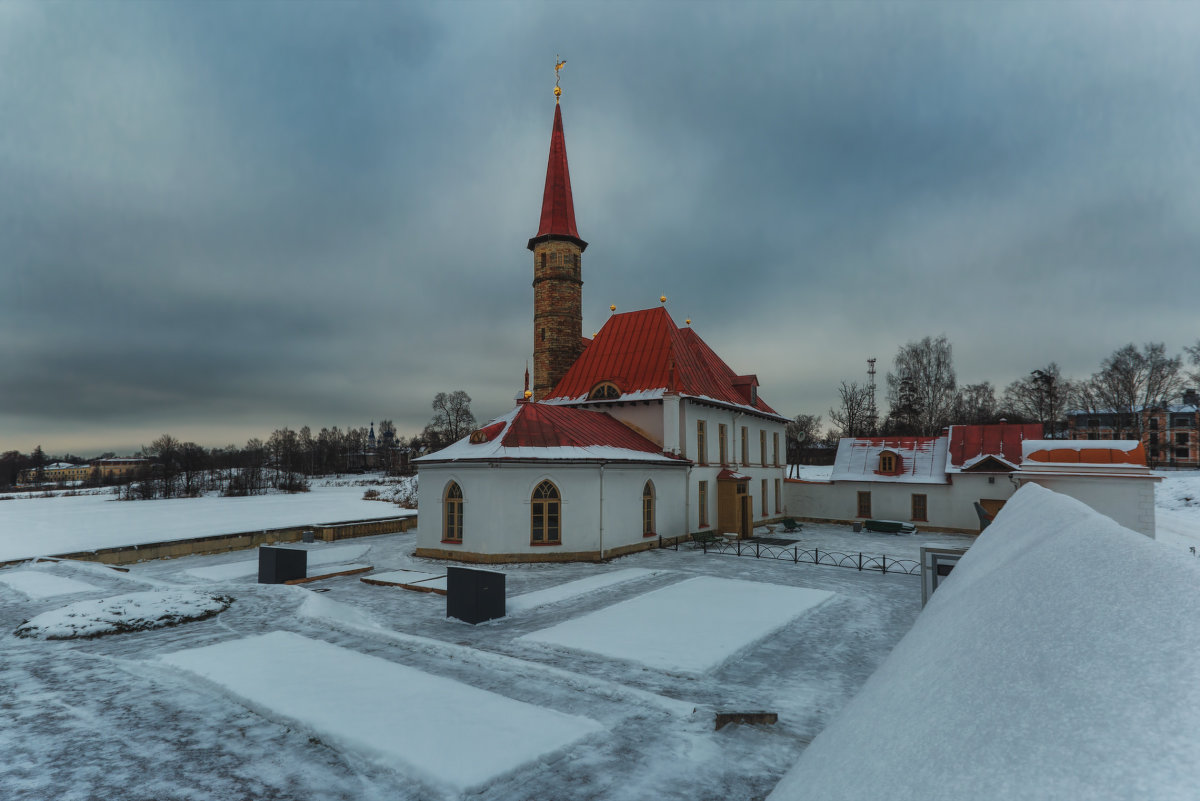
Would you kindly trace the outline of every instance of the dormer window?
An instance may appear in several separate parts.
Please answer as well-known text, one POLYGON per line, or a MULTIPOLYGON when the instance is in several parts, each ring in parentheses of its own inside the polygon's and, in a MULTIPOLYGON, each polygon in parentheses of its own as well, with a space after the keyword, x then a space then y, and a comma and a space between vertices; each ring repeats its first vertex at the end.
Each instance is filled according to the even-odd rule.
POLYGON ((753 406, 757 406, 758 400, 757 385, 752 384, 750 388, 750 404, 753 406))
POLYGON ((588 400, 614 400, 620 397, 622 393, 616 385, 610 381, 605 381, 596 385, 590 392, 588 396, 588 400))
POLYGON ((879 468, 878 472, 888 474, 896 472, 896 457, 895 453, 885 452, 880 454, 879 459, 879 468))

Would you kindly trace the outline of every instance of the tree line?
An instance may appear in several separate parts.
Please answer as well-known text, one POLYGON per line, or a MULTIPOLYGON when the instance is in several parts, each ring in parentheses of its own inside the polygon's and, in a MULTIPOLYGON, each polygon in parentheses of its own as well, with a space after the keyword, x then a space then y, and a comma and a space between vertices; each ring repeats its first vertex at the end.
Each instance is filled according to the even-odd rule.
POLYGON ((1200 385, 1200 368, 1200 357, 1200 339, 1177 356, 1168 355, 1165 343, 1127 344, 1106 357, 1093 375, 1078 380, 1063 376, 1056 362, 1048 362, 1009 384, 999 395, 990 381, 964 385, 957 384, 951 343, 944 334, 900 345, 885 380, 887 413, 878 411, 870 385, 842 381, 838 389, 838 404, 829 409, 829 430, 823 428, 821 415, 799 414, 788 426, 789 459, 794 464, 805 449, 834 445, 840 437, 911 435, 933 437, 952 424, 984 424, 1001 422, 1042 424, 1045 438, 1066 437, 1068 412, 1114 413, 1119 438, 1142 439, 1145 420, 1141 410, 1161 408, 1180 399, 1186 387, 1200 385))
MULTIPOLYGON (((209 491, 232 495, 252 495, 274 490, 289 492, 307 491, 310 477, 359 472, 370 469, 397 474, 410 472, 412 456, 442 448, 467 434, 476 426, 469 395, 461 390, 437 393, 431 404, 433 417, 420 434, 407 438, 399 434, 390 418, 379 421, 374 448, 369 447, 370 428, 323 427, 315 433, 308 425, 296 430, 286 427, 276 429, 266 439, 252 438, 243 446, 232 445, 210 448, 165 433, 133 455, 149 460, 144 468, 122 477, 107 476, 95 471, 85 485, 120 484, 119 496, 130 499, 193 497, 209 491)), ((29 455, 13 450, 0 454, 0 489, 13 488, 24 470, 32 470, 37 478, 46 467, 57 462, 80 464, 91 461, 72 454, 49 455, 38 445, 29 455)), ((96 458, 113 458, 116 454, 111 451, 96 458)))

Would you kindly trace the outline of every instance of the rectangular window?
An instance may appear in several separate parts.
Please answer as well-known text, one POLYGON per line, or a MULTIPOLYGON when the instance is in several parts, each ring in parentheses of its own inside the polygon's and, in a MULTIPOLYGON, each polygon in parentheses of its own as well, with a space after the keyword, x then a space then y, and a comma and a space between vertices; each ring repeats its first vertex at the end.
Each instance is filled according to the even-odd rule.
POLYGON ((748 434, 748 429, 744 425, 741 429, 740 445, 741 443, 741 465, 749 465, 748 434))
POLYGON ((1088 440, 1098 440, 1100 436, 1096 433, 1090 433, 1086 436, 1088 440))
POLYGON ((912 494, 911 499, 911 512, 913 521, 927 521, 927 498, 926 494, 912 494))
POLYGON ((1151 433, 1149 439, 1150 445, 1157 445, 1159 441, 1159 437, 1158 433, 1151 433))
POLYGON ((703 465, 708 465, 706 430, 706 421, 700 419, 697 423, 697 452, 696 459, 698 464, 703 465))
POLYGON ((1180 448, 1175 448, 1175 455, 1177 459, 1185 459, 1189 458, 1189 449, 1185 447, 1180 448))
POLYGON ((868 491, 861 491, 857 493, 857 517, 871 518, 871 493, 868 491))
POLYGON ((768 513, 768 479, 761 479, 761 514, 765 517, 768 513))
POLYGON ((1159 420, 1156 416, 1149 419, 1149 428, 1152 430, 1158 430, 1159 426, 1159 420))
POLYGON ((766 430, 760 430, 760 464, 763 468, 767 466, 766 430))
POLYGON ((778 478, 774 480, 774 490, 775 492, 774 497, 775 499, 774 510, 776 514, 781 514, 781 482, 778 478))
POLYGON ((700 481, 698 485, 698 498, 699 510, 698 519, 700 528, 709 526, 708 520, 707 481, 700 481))
POLYGON ((779 455, 779 435, 776 431, 773 435, 773 465, 777 467, 780 466, 779 455))
POLYGON ((727 428, 725 424, 719 424, 719 457, 721 465, 728 465, 727 450, 727 428))
POLYGON ((1177 445, 1187 445, 1189 440, 1189 436, 1187 432, 1182 432, 1176 434, 1175 440, 1177 445))

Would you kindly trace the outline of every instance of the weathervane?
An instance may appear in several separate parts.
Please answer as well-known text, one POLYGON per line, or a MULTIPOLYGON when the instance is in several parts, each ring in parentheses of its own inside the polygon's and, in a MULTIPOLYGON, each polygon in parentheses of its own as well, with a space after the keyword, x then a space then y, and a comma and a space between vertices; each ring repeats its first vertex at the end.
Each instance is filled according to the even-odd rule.
POLYGON ((554 94, 556 98, 556 104, 558 103, 562 92, 559 85, 560 75, 559 76, 560 71, 566 63, 565 59, 560 60, 556 53, 555 77, 556 81, 554 90, 554 94))

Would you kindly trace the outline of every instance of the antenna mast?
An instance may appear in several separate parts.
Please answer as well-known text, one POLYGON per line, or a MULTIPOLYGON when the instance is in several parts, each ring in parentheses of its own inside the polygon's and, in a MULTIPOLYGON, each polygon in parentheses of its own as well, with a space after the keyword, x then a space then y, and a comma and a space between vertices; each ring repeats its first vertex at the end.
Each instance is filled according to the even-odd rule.
POLYGON ((875 379, 876 373, 876 357, 871 357, 867 359, 868 369, 869 403, 868 411, 871 434, 875 434, 877 422, 876 397, 876 383, 875 379))

